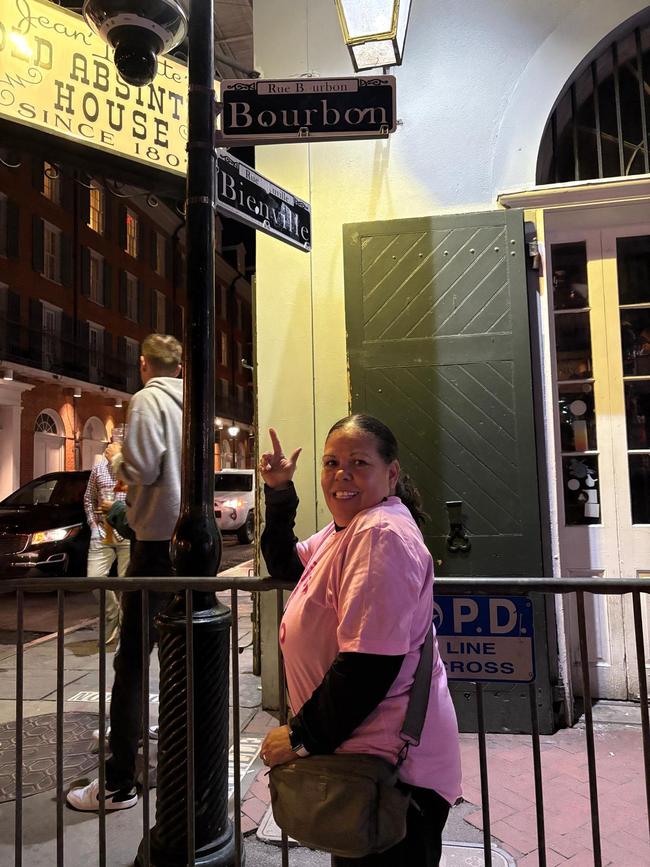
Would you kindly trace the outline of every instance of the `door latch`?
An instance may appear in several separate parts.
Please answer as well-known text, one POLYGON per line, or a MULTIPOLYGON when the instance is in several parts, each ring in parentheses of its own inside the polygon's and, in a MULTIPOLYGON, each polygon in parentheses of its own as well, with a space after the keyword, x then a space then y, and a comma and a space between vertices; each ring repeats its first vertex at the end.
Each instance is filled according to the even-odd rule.
POLYGON ((462 501, 446 501, 445 505, 448 511, 449 523, 450 531, 447 537, 447 549, 454 554, 460 552, 464 553, 469 552, 471 548, 471 542, 462 522, 462 501))

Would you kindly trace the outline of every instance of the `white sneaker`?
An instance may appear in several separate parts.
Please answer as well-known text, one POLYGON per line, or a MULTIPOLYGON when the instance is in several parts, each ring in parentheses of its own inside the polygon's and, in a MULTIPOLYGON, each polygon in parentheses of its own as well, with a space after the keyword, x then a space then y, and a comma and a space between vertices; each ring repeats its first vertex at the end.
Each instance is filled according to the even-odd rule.
MULTIPOLYGON (((69 805, 79 811, 96 811, 100 810, 99 780, 95 779, 85 787, 72 789, 68 792, 66 800, 69 805)), ((127 809, 136 805, 138 800, 137 791, 133 788, 113 791, 106 788, 104 804, 107 811, 127 809)))

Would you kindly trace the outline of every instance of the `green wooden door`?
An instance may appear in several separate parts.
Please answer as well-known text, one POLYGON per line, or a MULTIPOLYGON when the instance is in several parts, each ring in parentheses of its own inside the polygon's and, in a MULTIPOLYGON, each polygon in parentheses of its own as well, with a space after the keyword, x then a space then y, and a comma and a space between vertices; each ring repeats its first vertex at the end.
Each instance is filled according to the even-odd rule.
MULTIPOLYGON (((526 277, 522 212, 500 211, 347 225, 344 229, 346 309, 352 409, 377 415, 393 429, 399 441, 402 465, 420 488, 430 520, 423 531, 440 576, 541 576, 543 569, 526 277), (446 542, 451 529, 447 502, 458 502, 471 548, 451 553, 446 542)), ((545 704, 550 706, 546 660, 545 616, 541 602, 536 607, 538 673, 545 704)), ((525 729, 527 691, 513 686, 499 692, 511 696, 506 705, 493 704, 491 729, 511 729, 513 695, 519 691, 524 699, 520 724, 525 729)))

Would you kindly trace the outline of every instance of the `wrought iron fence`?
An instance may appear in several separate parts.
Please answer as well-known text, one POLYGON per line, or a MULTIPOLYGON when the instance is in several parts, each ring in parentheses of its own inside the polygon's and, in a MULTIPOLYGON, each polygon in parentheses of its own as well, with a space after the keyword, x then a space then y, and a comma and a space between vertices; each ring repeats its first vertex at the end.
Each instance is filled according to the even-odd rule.
MULTIPOLYGON (((23 841, 23 802, 24 644, 24 593, 33 589, 57 591, 56 768, 56 867, 65 866, 63 749, 64 735, 64 611, 66 590, 99 590, 99 769, 100 797, 98 851, 99 867, 107 865, 104 762, 106 754, 106 674, 105 619, 107 590, 140 592, 142 596, 142 690, 143 792, 141 865, 151 865, 149 810, 149 655, 148 651, 149 595, 151 591, 173 592, 185 596, 185 611, 192 611, 192 592, 229 592, 232 614, 231 655, 234 773, 233 819, 237 867, 243 864, 241 821, 238 596, 239 592, 275 592, 278 624, 283 612, 284 591, 292 588, 287 582, 251 577, 210 579, 168 578, 72 578, 52 580, 32 579, 3 579, 2 590, 15 592, 17 644, 16 686, 15 831, 15 867, 25 864, 23 841)), ((574 595, 576 601, 585 721, 585 747, 587 753, 594 867, 603 865, 588 649, 588 627, 585 612, 585 593, 632 596, 640 700, 642 744, 648 826, 650 832, 650 728, 641 596, 650 592, 650 579, 624 580, 510 578, 437 579, 436 592, 446 595, 525 596, 531 593, 574 595)), ((543 782, 535 683, 529 684, 537 836, 539 867, 547 865, 543 782)), ((478 744, 482 800, 484 864, 492 866, 492 842, 490 822, 488 758, 482 684, 474 683, 478 725, 478 744)), ((194 703, 192 618, 186 618, 185 640, 187 777, 189 791, 194 792, 194 703)), ((195 813, 193 798, 189 797, 186 812, 187 865, 195 866, 195 813)), ((287 711, 282 666, 279 661, 280 723, 286 723, 287 711)), ((282 835, 278 862, 287 867, 290 861, 287 837, 282 835)))

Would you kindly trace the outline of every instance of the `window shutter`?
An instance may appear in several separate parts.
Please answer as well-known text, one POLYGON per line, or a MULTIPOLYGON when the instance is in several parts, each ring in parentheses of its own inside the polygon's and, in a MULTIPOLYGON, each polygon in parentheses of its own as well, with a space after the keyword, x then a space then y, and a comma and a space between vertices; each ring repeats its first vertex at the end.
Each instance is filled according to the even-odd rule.
MULTIPOLYGON (((85 186, 81 186, 80 189, 79 199, 80 217, 81 222, 85 225, 89 224, 90 216, 90 190, 85 186)), ((90 179, 85 179, 85 183, 90 183, 90 179)))
POLYGON ((40 367, 42 363, 42 342, 43 322, 42 303, 39 299, 29 298, 29 353, 30 359, 36 367, 40 367))
POLYGON ((18 258, 19 254, 19 208, 18 204, 10 199, 8 199, 6 205, 7 231, 7 237, 6 250, 8 258, 18 258))
POLYGON ((7 294, 7 320, 12 326, 20 326, 20 319, 21 303, 20 294, 13 291, 9 290, 7 294))
POLYGON ((102 366, 105 374, 112 375, 114 371, 116 359, 114 358, 113 351, 113 334, 107 331, 104 331, 103 340, 103 344, 104 362, 102 366))
POLYGON ((173 332, 179 341, 183 342, 183 309, 181 305, 175 305, 174 312, 174 328, 173 332))
POLYGON ((42 219, 34 215, 32 218, 32 264, 33 270, 39 274, 43 272, 44 266, 44 228, 42 219))
POLYGON ((44 162, 42 159, 34 157, 32 161, 32 185, 38 192, 42 193, 44 188, 44 162))
POLYGON ((77 338, 79 353, 79 367, 81 378, 88 379, 89 373, 89 326, 87 321, 83 320, 78 320, 78 334, 77 338))
POLYGON ((126 339, 122 336, 118 336, 116 340, 116 358, 117 356, 119 366, 116 366, 116 377, 115 377, 117 386, 123 390, 126 391, 128 371, 129 367, 126 362, 126 339))
POLYGON ((74 320, 71 316, 63 312, 61 316, 61 337, 63 344, 63 360, 65 365, 69 367, 74 367, 74 356, 76 352, 73 329, 74 320))
POLYGON ((127 235, 126 230, 126 217, 127 211, 125 206, 121 205, 118 208, 118 241, 119 245, 122 250, 126 250, 126 239, 127 235))
POLYGON ((173 324, 174 306, 172 300, 166 297, 165 302, 165 333, 171 334, 173 330, 173 324))
POLYGON ((150 251, 150 266, 153 271, 156 271, 157 261, 157 232, 152 229, 150 233, 150 243, 149 247, 150 251))
POLYGON ((137 284, 137 300, 138 304, 137 309, 138 322, 143 325, 145 321, 145 289, 143 281, 139 280, 137 284))
POLYGON ((165 240, 165 277, 169 282, 173 284, 173 247, 170 240, 165 240))
POLYGON ((83 296, 88 297, 90 294, 90 253, 87 247, 81 247, 81 291, 83 296))
POLYGON ((113 236, 113 215, 114 211, 113 204, 113 197, 107 186, 103 186, 104 228, 104 236, 107 240, 111 240, 113 236))
POLYGON ((147 257, 146 253, 145 244, 146 236, 144 222, 142 215, 138 215, 137 234, 137 258, 141 261, 146 262, 147 257))
POLYGON ((9 290, 7 294, 7 346, 9 355, 20 356, 21 337, 22 331, 20 319, 21 311, 21 299, 19 293, 9 290))
POLYGON ((112 269, 111 265, 108 261, 104 260, 103 265, 103 303, 106 308, 110 308, 112 299, 112 269))
POLYGON ((62 285, 69 288, 73 286, 73 242, 71 237, 67 235, 61 235, 61 265, 60 272, 62 285))
POLYGON ((126 272, 120 269, 119 274, 118 303, 118 310, 121 315, 126 315, 127 309, 127 281, 126 272))

